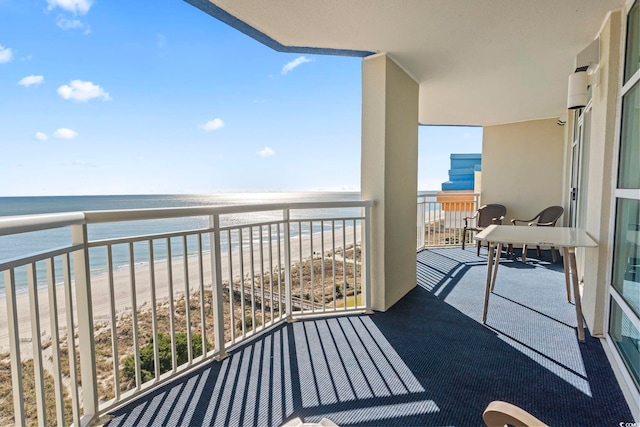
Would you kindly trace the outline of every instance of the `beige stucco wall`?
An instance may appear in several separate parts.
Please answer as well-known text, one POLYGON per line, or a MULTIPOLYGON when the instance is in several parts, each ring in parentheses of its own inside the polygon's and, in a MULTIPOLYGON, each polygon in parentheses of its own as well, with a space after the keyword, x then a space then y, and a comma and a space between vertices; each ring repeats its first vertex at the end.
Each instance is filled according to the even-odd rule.
POLYGON ((362 198, 376 201, 372 211, 371 279, 372 287, 372 305, 375 310, 386 310, 416 286, 416 260, 415 253, 417 196, 418 120, 418 84, 386 55, 381 54, 363 60, 362 71, 362 145, 361 190, 362 198))
POLYGON ((587 179, 586 186, 587 197, 584 215, 586 231, 598 242, 598 249, 584 249, 583 279, 584 283, 582 300, 584 316, 592 335, 603 336, 606 322, 607 286, 609 279, 609 264, 612 251, 612 241, 610 234, 612 207, 612 191, 615 177, 613 171, 617 123, 616 114, 619 83, 622 14, 618 11, 612 13, 603 27, 600 37, 599 83, 593 87, 591 123, 591 128, 586 175, 587 179))
POLYGON ((557 119, 547 119, 484 127, 483 132, 482 165, 482 187, 481 204, 499 203, 506 206, 507 212, 503 224, 510 224, 509 220, 513 218, 530 219, 546 207, 554 205, 563 205, 564 141, 564 127, 557 125, 557 119))

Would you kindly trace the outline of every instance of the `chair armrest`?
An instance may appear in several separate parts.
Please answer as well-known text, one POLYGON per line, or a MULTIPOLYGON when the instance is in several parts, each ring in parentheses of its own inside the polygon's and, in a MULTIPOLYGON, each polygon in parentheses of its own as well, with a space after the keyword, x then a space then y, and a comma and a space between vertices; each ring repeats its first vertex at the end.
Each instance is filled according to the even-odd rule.
POLYGON ((468 220, 475 219, 476 217, 475 215, 471 217, 465 217, 463 218, 465 226, 464 224, 465 229, 466 228, 468 228, 468 220))
POLYGON ((538 222, 537 225, 538 226, 553 226, 555 225, 555 221, 550 222, 542 223, 538 222))
POLYGON ((503 427, 506 425, 511 425, 521 427, 546 427, 548 426, 532 415, 517 406, 501 401, 493 401, 488 405, 483 414, 483 420, 488 427, 503 427))
POLYGON ((513 225, 518 225, 515 223, 528 223, 529 225, 538 217, 526 220, 516 219, 512 219, 510 220, 513 225))
POLYGON ((492 224, 501 224, 503 219, 504 219, 504 216, 499 216, 501 217, 496 217, 492 218, 492 224))

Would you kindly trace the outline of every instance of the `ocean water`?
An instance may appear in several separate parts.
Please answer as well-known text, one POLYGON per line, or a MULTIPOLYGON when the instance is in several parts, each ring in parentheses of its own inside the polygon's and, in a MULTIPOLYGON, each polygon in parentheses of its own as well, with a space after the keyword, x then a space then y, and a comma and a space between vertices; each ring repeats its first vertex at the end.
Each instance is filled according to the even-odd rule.
MULTIPOLYGON (((347 201, 360 200, 360 194, 355 192, 308 192, 304 193, 249 193, 194 195, 133 195, 20 197, 0 197, 0 217, 7 216, 83 211, 207 206, 215 206, 296 202, 347 201)), ((95 240, 207 228, 209 220, 205 217, 186 218, 101 224, 90 224, 88 228, 89 240, 95 240)), ((0 262, 71 244, 70 228, 62 228, 0 237, 0 262)), ((292 219, 341 217, 358 216, 360 208, 316 209, 312 211, 293 211, 292 219)), ((269 221, 281 218, 281 211, 222 216, 220 221, 223 226, 244 223, 269 221)), ((91 274, 102 274, 107 268, 106 250, 91 249, 91 274)), ((129 263, 128 249, 123 245, 113 245, 114 268, 126 268, 129 263)), ((159 261, 166 258, 167 250, 165 242, 158 241, 154 243, 154 260, 159 261)), ((320 224, 314 222, 313 228, 304 223, 300 230, 294 229, 291 236, 321 232, 320 224)), ((17 292, 26 291, 26 269, 16 269, 17 292)), ((134 243, 135 263, 148 263, 148 252, 134 243)), ((42 262, 36 264, 39 286, 45 285, 46 269, 42 262)), ((181 239, 172 239, 172 256, 182 256, 183 250, 181 239)), ((187 254, 197 253, 197 239, 189 238, 187 242, 187 254)), ((209 251, 209 243, 206 237, 203 241, 203 251, 209 251)), ((4 278, 0 276, 0 294, 4 293, 4 278)), ((61 272, 61 266, 57 265, 56 271, 61 272)))

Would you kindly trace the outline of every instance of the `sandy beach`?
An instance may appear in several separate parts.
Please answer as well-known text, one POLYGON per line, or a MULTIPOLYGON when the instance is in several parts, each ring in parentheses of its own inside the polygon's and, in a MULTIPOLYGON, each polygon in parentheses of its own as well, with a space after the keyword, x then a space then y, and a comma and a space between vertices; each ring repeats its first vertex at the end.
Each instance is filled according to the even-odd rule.
MULTIPOLYGON (((110 321, 111 312, 109 276, 106 272, 91 277, 94 324, 110 321)), ((16 299, 17 305, 21 359, 32 358, 33 352, 29 298, 28 293, 18 294, 16 299)), ((116 314, 125 311, 130 311, 132 307, 130 273, 129 268, 121 268, 113 273, 115 310, 116 314)), ((151 305, 152 295, 151 269, 149 263, 140 263, 134 267, 136 304, 138 309, 151 305)), ((322 239, 319 233, 313 235, 313 249, 310 236, 302 236, 302 241, 297 237, 291 238, 291 256, 292 264, 298 262, 302 252, 302 260, 310 259, 314 252, 316 257, 322 255, 322 239)), ((50 340, 51 332, 49 290, 44 288, 38 291, 38 301, 40 317, 41 342, 50 340)), ((169 296, 168 285, 168 261, 155 261, 153 271, 155 279, 156 302, 161 301, 169 296)), ((175 297, 185 293, 185 281, 184 258, 175 256, 172 261, 173 291, 175 297)), ((232 262, 228 263, 228 254, 223 253, 223 259, 221 266, 223 282, 240 277, 239 249, 232 252, 232 262)), ((0 342, 0 352, 9 352, 9 340, 6 301, 3 296, 0 300, 0 342)), ((187 264, 189 288, 192 292, 200 288, 200 262, 198 256, 189 256, 187 264)), ((66 311, 63 285, 56 286, 58 313, 58 328, 61 339, 66 335, 66 311)), ((342 248, 342 230, 335 230, 335 247, 333 247, 331 230, 324 232, 324 253, 342 248)), ((213 281, 210 255, 206 252, 202 257, 202 267, 205 286, 210 286, 213 281)), ((254 270, 257 277, 260 273, 260 244, 253 247, 254 270)), ((269 271, 269 243, 265 242, 262 249, 264 272, 269 271)), ((245 247, 243 251, 244 275, 250 274, 250 250, 245 247)), ((346 247, 354 243, 353 227, 345 227, 346 247)), ((278 268, 277 251, 277 243, 273 242, 272 247, 272 264, 274 270, 278 268)), ((360 242, 360 227, 356 228, 355 241, 360 242)), ((281 265, 284 269, 284 250, 281 246, 281 265)))

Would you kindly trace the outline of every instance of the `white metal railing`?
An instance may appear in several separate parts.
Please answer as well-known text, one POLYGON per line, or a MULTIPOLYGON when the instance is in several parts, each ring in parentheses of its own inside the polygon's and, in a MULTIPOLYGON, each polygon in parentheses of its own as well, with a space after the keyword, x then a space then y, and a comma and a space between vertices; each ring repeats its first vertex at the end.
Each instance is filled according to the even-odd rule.
POLYGON ((0 424, 85 425, 110 409, 204 361, 224 358, 228 349, 267 328, 296 317, 368 310, 370 306, 370 201, 359 201, 85 212, 0 218, 0 236, 50 229, 71 228, 71 241, 68 245, 0 261, 6 300, 6 320, 0 313, 0 343, 9 348, 14 420, 0 419, 0 424), (125 222, 183 218, 203 217, 199 227, 186 229, 148 233, 90 240, 91 226, 102 223, 115 225, 125 222), (271 215, 266 221, 249 217, 258 213, 271 215), (96 264, 101 264, 100 272, 91 274, 96 264), (26 410, 36 406, 35 417, 26 410))
MULTIPOLYGON (((478 200, 479 194, 471 192, 447 192, 429 191, 418 194, 417 225, 417 249, 422 249, 427 247, 450 246, 456 246, 461 245, 464 225, 464 218, 473 216, 478 207, 478 200)), ((473 243, 473 233, 467 233, 466 243, 473 243)), ((468 224, 474 225, 473 219, 468 224)))

